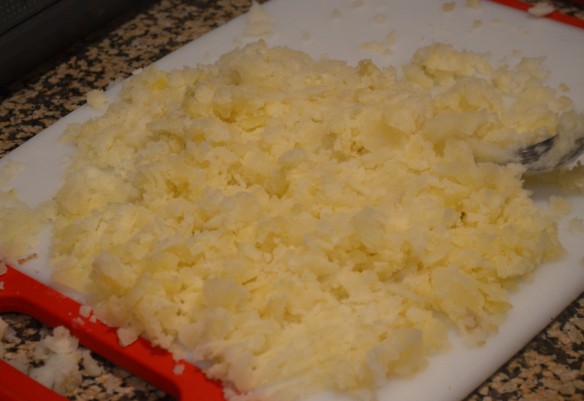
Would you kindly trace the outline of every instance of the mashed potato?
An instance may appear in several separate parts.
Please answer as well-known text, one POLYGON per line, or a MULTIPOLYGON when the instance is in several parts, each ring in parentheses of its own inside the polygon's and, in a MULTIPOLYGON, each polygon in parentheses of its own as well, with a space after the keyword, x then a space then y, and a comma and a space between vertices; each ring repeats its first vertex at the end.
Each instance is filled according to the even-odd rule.
POLYGON ((291 400, 328 388, 367 398, 377 385, 392 377, 411 375, 425 366, 428 354, 448 350, 447 328, 454 327, 472 344, 481 344, 498 328, 509 308, 507 293, 543 263, 561 254, 554 213, 537 208, 522 185, 523 166, 492 163, 507 156, 502 150, 537 140, 547 131, 553 134, 560 118, 571 108, 542 83, 546 76, 538 60, 526 59, 516 66, 492 66, 488 57, 439 44, 420 49, 403 69, 379 68, 366 59, 355 66, 332 60, 315 61, 305 54, 285 48, 270 48, 259 42, 226 54, 216 64, 167 72, 151 67, 134 76, 102 117, 69 128, 66 137, 78 150, 55 201, 56 211, 51 262, 55 280, 88 295, 97 316, 126 334, 141 335, 168 349, 184 344, 196 360, 205 361, 205 373, 224 382, 227 396, 234 400, 291 400))

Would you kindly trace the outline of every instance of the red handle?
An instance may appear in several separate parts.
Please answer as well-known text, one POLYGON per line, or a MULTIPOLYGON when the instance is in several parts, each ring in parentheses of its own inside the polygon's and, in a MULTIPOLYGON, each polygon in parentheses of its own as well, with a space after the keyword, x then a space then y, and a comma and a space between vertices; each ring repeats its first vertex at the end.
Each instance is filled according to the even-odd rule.
MULTIPOLYGON (((45 285, 8 266, 7 273, 1 276, 0 281, 4 281, 4 289, 0 291, 0 312, 16 312, 29 315, 52 327, 65 326, 70 330, 71 334, 79 339, 80 343, 120 367, 143 379, 179 400, 188 401, 224 401, 223 392, 219 383, 210 380, 195 366, 186 362, 180 362, 186 369, 179 375, 172 372, 177 363, 170 353, 151 344, 142 338, 127 347, 121 347, 118 343, 116 331, 104 324, 79 315, 80 304, 45 285)), ((40 399, 50 401, 66 401, 66 399, 44 387, 4 362, 0 361, 0 400, 13 401, 36 401, 40 399)))
POLYGON ((25 374, 14 368, 4 361, 0 360, 0 400, 5 401, 36 401, 40 400, 47 401, 67 401, 67 399, 31 379, 25 374))

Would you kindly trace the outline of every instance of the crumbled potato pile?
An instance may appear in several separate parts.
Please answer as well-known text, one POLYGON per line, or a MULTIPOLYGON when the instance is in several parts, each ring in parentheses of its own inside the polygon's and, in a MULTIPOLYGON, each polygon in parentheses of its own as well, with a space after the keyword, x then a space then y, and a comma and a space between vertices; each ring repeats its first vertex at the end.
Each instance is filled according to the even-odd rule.
POLYGON ((481 343, 499 327, 509 307, 506 294, 521 280, 529 277, 537 266, 562 254, 553 213, 537 208, 523 187, 521 165, 496 165, 508 155, 502 150, 540 139, 546 130, 553 133, 561 118, 583 118, 570 112, 572 103, 541 83, 546 77, 539 60, 525 59, 516 66, 492 66, 488 57, 439 44, 420 49, 404 69, 380 68, 365 60, 353 67, 341 61, 311 59, 308 55, 285 48, 270 48, 260 42, 226 54, 216 64, 167 72, 151 67, 132 77, 101 118, 70 127, 66 135, 78 150, 55 201, 52 265, 55 280, 88 295, 99 318, 171 350, 178 343, 188 346, 197 360, 206 360, 205 373, 226 383, 226 393, 232 400, 291 400, 324 389, 340 390, 364 397, 387 378, 411 375, 425 366, 427 355, 448 349, 447 329, 453 325, 472 343, 481 343))

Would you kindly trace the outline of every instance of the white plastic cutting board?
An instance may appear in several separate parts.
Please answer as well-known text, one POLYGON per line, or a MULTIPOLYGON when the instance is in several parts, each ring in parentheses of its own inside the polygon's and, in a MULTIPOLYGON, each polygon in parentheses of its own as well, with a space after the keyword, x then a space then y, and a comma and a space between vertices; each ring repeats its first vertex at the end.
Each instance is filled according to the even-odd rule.
MULTIPOLYGON (((487 1, 482 1, 479 9, 467 7, 465 0, 458 0, 453 11, 443 12, 443 1, 409 0, 272 0, 263 6, 275 20, 275 32, 266 40, 269 45, 283 45, 305 51, 315 57, 326 55, 353 63, 364 58, 370 58, 378 65, 398 65, 406 63, 417 48, 439 41, 453 44, 456 48, 490 53, 494 60, 518 61, 518 54, 545 58, 544 64, 550 71, 549 85, 567 84, 571 87, 570 95, 580 112, 584 112, 584 30, 545 19, 535 18, 526 13, 487 1), (360 46, 366 41, 383 41, 392 30, 398 35, 390 56, 368 52, 360 46), (474 26, 477 20, 482 22, 480 27, 474 26)), ((464 397, 509 359, 584 290, 584 234, 571 233, 566 223, 572 217, 584 217, 584 198, 572 199, 575 207, 560 227, 560 238, 570 254, 559 262, 543 266, 532 280, 511 297, 513 307, 499 333, 482 348, 468 348, 452 335, 453 349, 447 353, 432 357, 426 370, 408 380, 393 380, 379 390, 379 399, 383 401, 455 401, 464 397)), ((11 159, 25 165, 11 183, 25 201, 33 205, 51 197, 59 185, 69 149, 56 140, 68 123, 84 121, 97 114, 86 107, 82 107, 56 123, 1 160, 0 169, 11 159)), ((242 36, 248 20, 244 15, 178 50, 156 63, 165 70, 214 61, 219 55, 241 45, 258 39, 242 36)), ((50 285, 45 265, 49 238, 39 246, 39 257, 23 266, 16 266, 26 273, 50 285)), ((326 393, 315 396, 310 400, 329 401, 349 400, 343 395, 326 393)), ((114 86, 107 94, 114 97, 119 88, 114 86)), ((544 199, 546 194, 535 192, 536 199, 544 199)))

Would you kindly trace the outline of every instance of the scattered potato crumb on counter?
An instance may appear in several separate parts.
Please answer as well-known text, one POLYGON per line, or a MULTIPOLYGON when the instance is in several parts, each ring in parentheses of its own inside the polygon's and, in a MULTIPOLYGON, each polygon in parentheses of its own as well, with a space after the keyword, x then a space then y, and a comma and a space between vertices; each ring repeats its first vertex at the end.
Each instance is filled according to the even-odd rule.
POLYGON ((559 86, 559 88, 562 92, 567 93, 571 90, 570 89, 568 85, 564 83, 560 83, 559 86))
POLYGON ((117 329, 120 344, 130 344, 141 336, 166 349, 184 346, 195 360, 205 361, 205 374, 224 382, 228 399, 239 400, 291 401, 325 389, 372 397, 373 390, 388 379, 411 376, 425 367, 429 355, 449 348, 448 330, 452 327, 471 344, 480 345, 496 332, 510 307, 507 294, 544 262, 557 259, 564 252, 557 234, 558 210, 538 208, 523 185, 524 166, 496 163, 518 144, 539 139, 542 129, 554 133, 564 114, 572 112, 545 83, 546 74, 539 59, 526 59, 514 66, 493 64, 488 56, 437 44, 419 49, 406 66, 382 68, 365 59, 355 65, 332 59, 313 60, 308 54, 282 47, 271 48, 261 41, 223 55, 216 63, 166 72, 152 66, 133 76, 101 117, 68 128, 65 137, 77 150, 54 202, 51 264, 54 281, 88 295, 94 316, 117 329))
POLYGON ((483 26, 483 21, 478 19, 473 21, 473 28, 479 28, 483 26))
POLYGON ((252 37, 270 37, 274 32, 276 24, 273 18, 265 9, 262 5, 254 1, 247 14, 247 23, 244 30, 244 35, 252 37))
POLYGON ((340 10, 336 9, 334 9, 331 14, 331 17, 329 17, 333 20, 340 20, 342 16, 342 14, 340 10))
POLYGON ((468 7, 473 8, 480 8, 481 6, 481 1, 479 0, 467 0, 466 3, 468 7))
MULTIPOLYGON (((20 353, 6 360, 9 364, 43 385, 64 396, 70 394, 79 387, 83 378, 81 371, 83 368, 83 374, 90 377, 96 377, 101 374, 103 370, 99 364, 92 356, 89 350, 80 349, 78 340, 64 327, 58 326, 53 329, 51 334, 41 334, 41 339, 36 345, 30 356, 20 353)), ((15 332, 0 316, 0 337, 14 343, 20 342, 15 332)))

